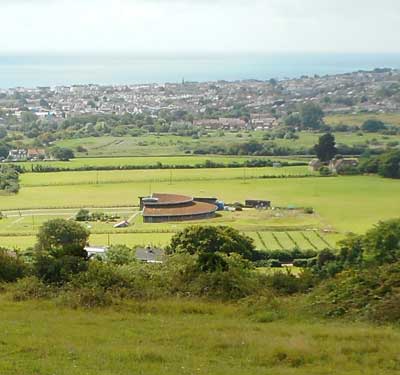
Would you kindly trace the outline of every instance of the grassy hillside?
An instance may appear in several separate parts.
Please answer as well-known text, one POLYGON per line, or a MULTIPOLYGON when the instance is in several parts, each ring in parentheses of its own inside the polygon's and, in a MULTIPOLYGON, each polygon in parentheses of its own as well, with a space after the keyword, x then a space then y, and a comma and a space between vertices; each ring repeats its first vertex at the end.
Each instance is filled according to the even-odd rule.
POLYGON ((400 113, 382 113, 380 114, 352 114, 342 115, 342 114, 327 116, 325 119, 326 123, 330 125, 337 125, 341 124, 357 126, 361 126, 366 120, 371 119, 376 119, 384 122, 384 123, 389 125, 400 126, 400 113))
POLYGON ((383 327, 354 323, 317 321, 307 322, 298 316, 280 316, 266 306, 262 312, 254 313, 245 307, 200 301, 165 300, 145 303, 133 302, 109 309, 75 310, 57 307, 52 302, 12 302, 3 295, 0 299, 0 344, 1 350, 0 373, 4 375, 107 375, 112 374, 125 375, 140 374, 153 375, 184 374, 247 375, 268 374, 285 375, 320 374, 351 375, 356 374, 377 375, 396 374, 400 369, 398 350, 400 343, 400 332, 398 328, 383 327))
MULTIPOLYGON (((166 134, 162 135, 147 134, 139 137, 107 137, 109 136, 65 140, 57 142, 57 146, 68 147, 75 150, 79 145, 83 147, 88 151, 81 153, 77 153, 77 156, 90 157, 100 157, 111 156, 116 157, 139 156, 147 158, 156 155, 172 156, 181 155, 185 155, 187 151, 192 151, 199 148, 203 148, 212 145, 218 146, 223 146, 247 142, 251 140, 255 140, 263 142, 264 131, 255 131, 248 133, 231 133, 227 132, 222 136, 214 133, 209 137, 203 136, 198 139, 194 139, 190 137, 179 137, 166 134)), ((346 133, 338 132, 334 134, 338 142, 350 146, 362 144, 368 141, 375 139, 375 145, 383 146, 392 141, 400 141, 400 136, 384 136, 380 134, 365 134, 361 136, 353 133, 346 133)), ((274 139, 273 142, 279 146, 297 150, 309 149, 318 142, 318 137, 322 134, 307 132, 299 132, 299 139, 274 139)), ((369 116, 364 117, 338 116, 326 117, 327 124, 333 125, 341 123, 359 125, 363 123, 369 116)))

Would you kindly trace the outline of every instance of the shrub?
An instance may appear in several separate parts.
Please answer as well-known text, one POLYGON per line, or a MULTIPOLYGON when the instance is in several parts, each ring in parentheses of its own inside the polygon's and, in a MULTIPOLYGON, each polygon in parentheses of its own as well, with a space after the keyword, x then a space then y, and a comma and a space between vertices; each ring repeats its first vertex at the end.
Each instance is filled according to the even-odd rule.
POLYGON ((80 209, 76 215, 74 220, 82 222, 84 221, 88 221, 90 217, 90 213, 89 210, 85 209, 80 209))
POLYGON ((398 306, 400 279, 400 262, 377 267, 373 266, 365 268, 356 268, 346 270, 338 274, 333 278, 327 280, 317 287, 310 297, 311 306, 314 311, 322 314, 327 317, 346 316, 352 318, 360 318, 373 320, 383 322, 400 320, 400 310, 398 306))
POLYGON ((26 274, 27 270, 27 266, 18 258, 16 254, 12 253, 5 249, 0 248, 0 282, 13 282, 22 277, 26 274))
POLYGON ((293 262, 293 266, 303 268, 308 267, 309 263, 309 259, 295 259, 293 262))
POLYGON ((125 245, 113 245, 107 250, 105 260, 110 263, 117 265, 125 265, 138 262, 137 261, 136 254, 136 249, 132 249, 125 245))
POLYGON ((260 276, 250 268, 250 263, 237 254, 230 255, 232 256, 222 255, 227 265, 226 269, 222 270, 222 269, 212 272, 200 272, 193 282, 191 290, 198 296, 206 296, 210 298, 216 298, 226 300, 236 300, 257 293, 260 288, 260 276))
POLYGON ((19 280, 15 283, 11 285, 10 289, 13 300, 18 301, 23 301, 33 299, 44 299, 53 297, 56 293, 56 290, 51 286, 45 284, 41 280, 34 276, 29 276, 31 277, 26 277, 19 280))
POLYGON ((276 259, 270 259, 269 262, 269 266, 272 268, 278 268, 282 267, 282 265, 280 261, 276 259))
POLYGON ((400 259, 400 219, 394 219, 378 223, 375 227, 369 230, 364 237, 364 242, 365 252, 374 258, 373 259, 380 263, 393 262, 400 259))
POLYGON ((68 306, 75 309, 80 308, 88 308, 103 307, 111 305, 113 301, 111 294, 101 288, 91 287, 85 287, 85 286, 78 289, 67 291, 61 294, 58 300, 59 304, 68 306))
POLYGON ((278 292, 282 294, 293 294, 299 292, 299 285, 297 277, 289 271, 285 272, 278 271, 274 273, 268 277, 268 285, 278 292))
POLYGON ((319 169, 319 173, 320 175, 325 177, 327 176, 331 176, 332 174, 332 173, 329 168, 324 166, 319 169))
POLYGON ((40 255, 36 257, 34 263, 34 269, 37 276, 43 281, 47 283, 51 283, 62 284, 70 280, 71 280, 72 276, 81 272, 85 271, 87 268, 87 262, 83 259, 79 257, 67 255, 60 257, 56 258, 46 255, 40 255))

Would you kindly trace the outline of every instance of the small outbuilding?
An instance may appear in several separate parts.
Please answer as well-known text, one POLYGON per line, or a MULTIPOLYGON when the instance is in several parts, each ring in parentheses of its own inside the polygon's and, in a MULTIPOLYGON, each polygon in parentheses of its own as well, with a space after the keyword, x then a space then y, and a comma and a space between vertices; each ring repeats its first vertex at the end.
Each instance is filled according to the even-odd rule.
POLYGON ((264 209, 272 207, 271 206, 271 201, 265 200, 246 200, 245 203, 245 207, 250 208, 264 208, 264 209))

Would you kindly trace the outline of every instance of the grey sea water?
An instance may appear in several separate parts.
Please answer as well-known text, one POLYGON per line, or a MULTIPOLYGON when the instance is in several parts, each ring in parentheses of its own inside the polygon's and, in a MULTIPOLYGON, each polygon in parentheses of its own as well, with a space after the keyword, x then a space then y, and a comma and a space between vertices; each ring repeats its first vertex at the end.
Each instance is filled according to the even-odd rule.
POLYGON ((0 88, 48 86, 95 83, 100 84, 122 84, 180 82, 184 79, 188 81, 203 81, 257 79, 262 80, 273 78, 293 78, 305 75, 321 75, 351 72, 361 70, 369 70, 380 67, 400 68, 400 54, 272 54, 268 55, 228 55, 162 56, 107 55, 97 56, 56 56, 42 55, 12 56, 0 55, 0 88))

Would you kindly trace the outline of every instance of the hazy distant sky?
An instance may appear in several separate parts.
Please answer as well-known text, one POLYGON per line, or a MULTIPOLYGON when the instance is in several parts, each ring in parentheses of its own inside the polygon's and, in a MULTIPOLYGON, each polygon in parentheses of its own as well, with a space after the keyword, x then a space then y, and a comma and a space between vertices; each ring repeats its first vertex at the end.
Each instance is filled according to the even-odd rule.
POLYGON ((49 53, 96 52, 152 53, 157 54, 171 53, 216 52, 226 53, 255 52, 259 53, 278 52, 400 52, 400 0, 0 0, 0 53, 26 53, 40 51, 49 53))

